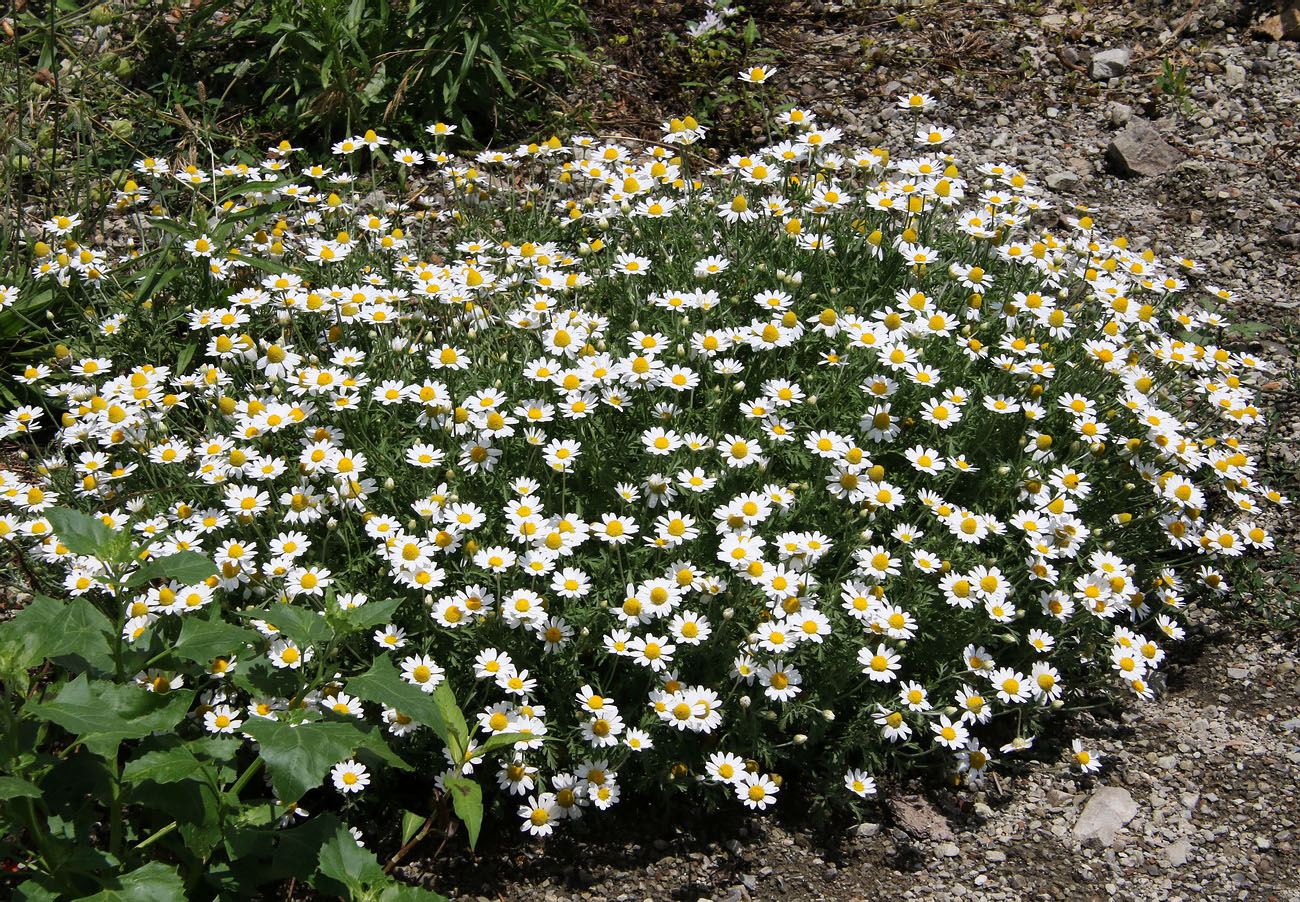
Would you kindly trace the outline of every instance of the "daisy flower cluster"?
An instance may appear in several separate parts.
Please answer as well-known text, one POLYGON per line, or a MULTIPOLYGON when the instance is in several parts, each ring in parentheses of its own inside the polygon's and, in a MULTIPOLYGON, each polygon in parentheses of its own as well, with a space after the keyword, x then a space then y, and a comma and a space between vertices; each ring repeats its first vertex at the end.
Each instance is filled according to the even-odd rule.
MULTIPOLYGON (((682 785, 721 803, 767 809, 789 781, 838 804, 873 795, 879 772, 918 763, 977 783, 1000 757, 1025 751, 1048 713, 1100 688, 1144 698, 1192 599, 1230 591, 1225 561, 1271 548, 1266 516, 1289 500, 1257 479, 1257 462, 1237 433, 1260 418, 1252 390, 1264 363, 1230 345, 1192 342, 1187 331, 1222 335, 1224 298, 1200 286, 1195 262, 1161 259, 1072 211, 1064 228, 1028 175, 1002 162, 959 163, 945 129, 923 125, 912 148, 854 147, 807 109, 783 111, 784 139, 713 164, 690 152, 703 130, 689 116, 665 124, 665 142, 646 146, 581 136, 462 158, 437 147, 377 157, 376 180, 399 170, 415 191, 383 202, 351 167, 387 143, 373 132, 339 143, 325 161, 280 144, 258 162, 207 172, 192 165, 142 160, 110 206, 150 252, 170 256, 181 274, 166 295, 122 303, 140 263, 79 242, 76 217, 55 214, 33 267, 36 284, 77 285, 95 312, 61 355, 13 374, 46 401, 5 413, 2 433, 15 440, 46 436, 30 473, 0 472, 0 531, 109 613, 131 649, 167 649, 190 618, 251 622, 260 632, 202 668, 161 652, 137 683, 199 688, 194 729, 238 736, 251 718, 291 719, 302 705, 373 723, 430 784, 465 773, 493 783, 532 835, 616 805, 622 793, 682 785), (56 505, 81 507, 162 557, 186 549, 212 558, 219 573, 194 585, 161 578, 136 589, 106 582, 103 563, 62 546, 44 512, 56 505), (380 657, 426 693, 449 685, 483 751, 454 761, 424 722, 348 689, 380 657), (339 643, 303 643, 275 628, 268 608, 279 602, 311 612, 376 611, 364 636, 339 643)), ((338 793, 373 795, 386 778, 349 759, 331 771, 338 793)), ((920 113, 936 102, 920 93, 898 103, 920 113)), ((1076 746, 1067 758, 1088 770, 1099 760, 1076 746)))

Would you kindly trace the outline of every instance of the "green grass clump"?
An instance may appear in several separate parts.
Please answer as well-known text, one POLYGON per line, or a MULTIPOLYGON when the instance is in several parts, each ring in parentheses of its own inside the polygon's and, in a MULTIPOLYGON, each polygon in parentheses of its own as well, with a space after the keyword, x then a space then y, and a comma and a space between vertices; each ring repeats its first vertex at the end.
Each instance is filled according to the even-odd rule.
MULTIPOLYGON (((6 300, 52 285, 75 296, 85 318, 66 322, 59 354, 14 373, 48 403, 9 411, 3 433, 30 446, 29 471, 2 471, 0 529, 45 593, 3 630, 7 854, 50 893, 90 893, 111 869, 230 898, 291 875, 361 899, 451 805, 476 835, 482 817, 541 836, 636 796, 765 809, 792 796, 815 808, 860 806, 880 776, 927 770, 973 784, 1031 746, 1052 713, 1122 694, 1144 698, 1191 600, 1228 591, 1225 564, 1272 546, 1260 510, 1287 500, 1253 478, 1254 458, 1234 434, 1257 420, 1254 357, 1178 336, 1224 329, 1189 261, 1163 261, 1075 216, 1064 231, 1037 226, 1045 197, 1023 173, 998 163, 958 164, 946 129, 921 125, 913 149, 851 148, 807 111, 783 110, 784 140, 715 166, 694 153, 705 130, 689 116, 666 122, 662 144, 575 137, 458 158, 442 146, 396 148, 374 131, 344 140, 327 159, 280 144, 259 165, 209 168, 149 159, 110 201, 111 215, 134 239, 129 253, 87 241, 70 212, 52 211, 33 271, 6 300)), ((1076 741, 1064 760, 1090 772, 1101 758, 1076 741)), ((922 113, 934 100, 916 94, 900 103, 922 113)))

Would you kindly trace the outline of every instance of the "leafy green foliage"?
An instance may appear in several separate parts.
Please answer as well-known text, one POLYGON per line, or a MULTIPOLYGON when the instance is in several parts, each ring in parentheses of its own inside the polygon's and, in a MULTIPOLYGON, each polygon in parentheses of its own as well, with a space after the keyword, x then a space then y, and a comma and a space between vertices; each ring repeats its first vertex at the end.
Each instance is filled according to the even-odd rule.
MULTIPOLYGON (((264 767, 277 798, 295 802, 320 786, 331 766, 354 757, 397 771, 410 769, 372 725, 353 720, 322 720, 319 711, 302 712, 289 723, 255 717, 242 730, 258 742, 252 757, 241 736, 197 733, 188 721, 201 718, 206 706, 194 710, 196 693, 154 670, 130 675, 139 664, 232 662, 264 645, 258 632, 200 613, 186 617, 166 640, 152 644, 149 660, 116 639, 122 628, 86 596, 60 599, 38 595, 10 621, 0 624, 0 673, 6 695, 0 714, 4 729, 0 755, 0 831, 31 837, 31 868, 41 875, 20 885, 16 899, 180 900, 201 882, 241 898, 267 882, 292 876, 354 899, 442 899, 439 895, 397 885, 335 818, 327 817, 287 832, 267 829, 279 815, 250 781, 264 767), (54 673, 34 684, 29 672, 45 663, 54 673), (108 821, 108 840, 94 839, 94 824, 108 821)), ((151 585, 203 584, 217 573, 210 557, 186 550, 151 561, 126 531, 112 530, 100 519, 61 507, 45 513, 65 548, 101 562, 103 584, 146 589, 151 585)), ((304 643, 331 643, 390 619, 402 602, 391 598, 363 610, 332 610, 330 615, 277 602, 261 613, 304 643)), ((358 680, 369 696, 399 704, 453 727, 444 732, 462 758, 469 739, 464 719, 445 686, 436 698, 402 681, 385 658, 358 680)), ((456 812, 477 830, 482 818, 481 795, 456 799, 456 812)), ((249 686, 270 675, 252 670, 249 686)))
POLYGON ((698 119, 713 129, 713 140, 725 146, 743 146, 751 140, 755 126, 771 132, 771 124, 767 117, 770 107, 762 87, 741 82, 736 73, 744 61, 749 67, 763 60, 762 52, 756 52, 761 37, 754 19, 743 15, 744 7, 735 7, 736 15, 721 22, 717 27, 693 37, 668 36, 668 57, 681 93, 680 102, 698 119))
POLYGON ((443 706, 434 701, 434 697, 402 679, 393 663, 387 657, 376 657, 369 670, 362 674, 352 677, 348 682, 348 688, 360 698, 389 706, 411 716, 420 722, 429 724, 445 742, 450 739, 449 727, 443 715, 443 706))
POLYGON ((114 543, 116 533, 101 521, 76 510, 64 508, 54 508, 47 515, 61 542, 76 554, 93 555, 106 550, 114 543))
POLYGON ((1192 111, 1192 105, 1190 99, 1190 88, 1187 84, 1187 77, 1189 70, 1187 65, 1175 65, 1171 57, 1165 57, 1162 61, 1162 68, 1160 74, 1156 77, 1155 86, 1157 91, 1178 104, 1184 113, 1190 115, 1192 111))
POLYGON ((67 683, 55 698, 48 702, 28 704, 24 712, 56 724, 72 734, 91 751, 106 757, 115 756, 118 744, 127 739, 140 739, 156 731, 171 730, 187 711, 193 698, 192 690, 175 690, 164 693, 142 692, 138 687, 112 684, 106 681, 91 681, 83 673, 67 683))
POLYGON ((185 619, 173 648, 175 655, 183 660, 203 664, 222 655, 230 655, 248 646, 260 643, 260 637, 254 632, 217 619, 204 619, 199 616, 185 619))
POLYGON ((159 862, 151 862, 116 879, 113 886, 85 898, 82 902, 185 902, 186 898, 183 885, 175 868, 159 862))
POLYGON ((483 819, 482 789, 476 781, 461 777, 451 777, 446 780, 447 788, 451 795, 455 812, 465 824, 468 834, 470 847, 476 846, 483 819))
POLYGON ((309 722, 291 724, 268 720, 254 720, 245 725, 245 730, 258 741, 260 757, 265 763, 278 798, 298 801, 308 790, 319 786, 332 765, 350 757, 359 750, 367 750, 387 764, 404 769, 409 768, 388 746, 372 727, 351 722, 309 722))
POLYGON ((218 74, 230 79, 234 95, 259 104, 267 117, 296 134, 305 129, 338 137, 385 123, 410 140, 426 124, 439 119, 459 126, 465 133, 489 135, 507 110, 521 111, 521 100, 549 92, 548 83, 564 83, 574 63, 583 57, 575 38, 586 26, 581 7, 575 0, 459 0, 418 0, 396 5, 379 0, 260 0, 256 9, 233 17, 219 5, 208 8, 209 17, 188 20, 189 42, 201 48, 220 39, 240 48, 239 56, 217 66, 218 74))
POLYGON ((8 623, 0 641, 0 674, 10 679, 19 678, 23 671, 48 659, 78 658, 84 665, 100 671, 110 670, 113 665, 111 638, 114 632, 112 624, 92 603, 83 598, 62 601, 44 596, 37 596, 8 623))

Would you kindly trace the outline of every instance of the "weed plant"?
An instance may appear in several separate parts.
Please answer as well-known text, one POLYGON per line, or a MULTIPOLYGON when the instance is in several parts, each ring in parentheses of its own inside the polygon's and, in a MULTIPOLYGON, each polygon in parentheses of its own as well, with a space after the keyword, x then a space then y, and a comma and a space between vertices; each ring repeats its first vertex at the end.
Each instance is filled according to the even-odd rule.
POLYGON ((394 4, 380 0, 260 0, 244 10, 214 3, 184 22, 184 43, 201 69, 211 69, 218 84, 226 85, 233 102, 245 104, 295 137, 323 135, 332 141, 351 133, 361 123, 384 123, 388 130, 410 140, 424 123, 439 117, 484 141, 495 135, 503 121, 513 120, 516 129, 536 114, 533 99, 558 100, 576 65, 586 60, 577 39, 588 27, 580 4, 572 0, 423 0, 394 4))
MULTIPOLYGON (((4 853, 18 863, 26 899, 148 885, 158 898, 240 897, 291 875, 352 898, 416 898, 386 875, 452 806, 475 838, 481 821, 544 836, 579 818, 597 820, 624 795, 763 810, 792 796, 813 808, 861 806, 880 776, 923 771, 976 786, 1005 759, 1062 750, 1033 744, 1052 714, 1120 694, 1144 699, 1190 604, 1229 592, 1229 563, 1272 546, 1262 510, 1284 505, 1237 434, 1260 419, 1252 394, 1260 359, 1179 335, 1222 331, 1231 293, 1200 284, 1198 264, 1137 251, 1074 210, 1063 229, 1027 175, 997 161, 959 167, 947 129, 920 124, 914 148, 854 148, 805 109, 771 114, 786 136, 765 149, 710 165, 695 152, 706 130, 690 117, 666 122, 660 144, 571 137, 460 158, 444 150, 452 126, 435 124, 429 149, 394 147, 372 130, 339 143, 325 160, 281 142, 254 165, 206 169, 153 157, 117 186, 107 214, 134 237, 130 247, 93 244, 75 212, 52 210, 26 276, 2 295, 18 307, 29 292, 55 289, 76 299, 57 352, 12 374, 45 400, 6 413, 2 433, 28 450, 24 467, 0 471, 0 533, 38 597, 1 629, 4 853)), ((1076 741, 1064 763, 1094 772, 1101 757, 1076 741)), ((935 100, 915 94, 898 102, 923 117, 935 100)))

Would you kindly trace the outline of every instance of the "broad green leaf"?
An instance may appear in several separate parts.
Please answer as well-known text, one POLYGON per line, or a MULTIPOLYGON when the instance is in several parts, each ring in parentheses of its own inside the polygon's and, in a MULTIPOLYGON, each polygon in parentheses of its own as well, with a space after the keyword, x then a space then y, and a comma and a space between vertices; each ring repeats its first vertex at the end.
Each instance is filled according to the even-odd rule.
MULTIPOLYGON (((43 800, 46 810, 70 816, 95 800, 111 797, 114 776, 104 759, 94 754, 83 746, 68 753, 56 763, 37 781, 42 789, 43 800)), ((89 836, 89 829, 82 835, 70 837, 80 841, 89 836)))
POLYGON ((370 670, 363 674, 349 678, 347 682, 347 690, 364 700, 376 702, 396 709, 420 722, 430 726, 444 743, 448 743, 448 730, 441 711, 432 694, 426 693, 416 686, 402 679, 394 664, 388 657, 379 656, 374 661, 370 670))
POLYGON ((386 883, 388 878, 372 851, 360 847, 349 831, 341 823, 334 834, 321 848, 318 863, 319 872, 345 885, 351 892, 354 899, 360 899, 369 885, 386 883))
MULTIPOLYGON (((228 868, 217 865, 210 874, 224 891, 222 898, 251 898, 255 887, 274 881, 294 878, 305 880, 315 873, 321 847, 341 823, 334 815, 324 814, 312 818, 301 825, 283 830, 258 826, 228 826, 224 839, 225 856, 231 863, 228 868)), ((269 806, 259 804, 258 809, 267 810, 269 806)))
POLYGON ((206 664, 217 657, 236 654, 248 646, 254 645, 262 641, 262 637, 256 632, 224 622, 219 619, 207 620, 196 614, 184 616, 181 631, 174 647, 174 652, 178 657, 197 663, 206 664))
POLYGON ((175 368, 176 373, 183 374, 188 367, 194 356, 197 351, 198 345, 194 342, 190 342, 183 347, 179 353, 175 368))
POLYGON ((343 610, 333 615, 332 619, 339 624, 339 632, 355 632, 391 622, 393 614, 402 603, 402 599, 395 598, 381 601, 372 601, 358 607, 343 610))
POLYGON ((481 746, 476 746, 474 751, 476 755, 485 755, 506 747, 512 746, 517 742, 527 739, 533 739, 537 737, 521 733, 497 733, 492 735, 481 746))
POLYGON ((43 794, 38 786, 22 778, 14 776, 0 776, 0 800, 6 800, 23 797, 32 798, 40 798, 43 794))
POLYGON ((376 68, 373 74, 362 90, 362 95, 372 102, 376 101, 382 93, 387 81, 386 68, 384 64, 380 63, 376 68))
POLYGON ((149 780, 159 783, 172 783, 188 780, 202 780, 202 762, 182 743, 168 749, 151 751, 129 761, 123 769, 122 780, 127 783, 137 783, 149 780))
POLYGON ((459 818, 465 823, 471 848, 475 848, 483 818, 483 807, 481 787, 475 780, 460 776, 456 776, 445 779, 445 785, 452 798, 454 810, 459 818))
POLYGON ((175 867, 155 861, 116 879, 114 887, 83 898, 80 902, 186 902, 184 887, 175 867))
POLYGON ((197 856, 204 859, 221 840, 223 819, 238 808, 238 800, 228 795, 219 793, 206 783, 193 780, 184 780, 165 784, 152 781, 146 781, 135 784, 129 796, 129 804, 163 813, 178 821, 180 840, 197 856))
POLYGON ((454 756, 458 761, 462 760, 469 743, 469 731, 464 717, 447 682, 443 681, 435 690, 433 696, 449 734, 448 744, 454 756))
POLYGON ((287 802, 299 800, 306 792, 321 785, 333 765, 352 757, 357 749, 367 749, 394 766, 404 769, 410 768, 389 749, 383 737, 375 733, 373 728, 354 722, 311 722, 294 725, 253 717, 244 723, 244 729, 258 741, 260 755, 265 762, 277 796, 287 802))
POLYGON ((45 516, 53 526, 60 542, 76 554, 98 556, 106 553, 114 535, 114 531, 101 520, 71 509, 55 507, 46 511, 45 516))
POLYGON ((402 844, 404 845, 421 829, 427 818, 410 811, 404 811, 402 823, 402 844))
POLYGON ((233 772, 229 765, 244 741, 238 738, 212 736, 186 742, 171 736, 165 747, 147 751, 130 760, 123 769, 122 780, 129 783, 136 783, 148 780, 163 784, 191 780, 205 780, 205 769, 219 778, 220 782, 227 782, 233 772))
POLYGON ((63 688, 55 700, 41 703, 29 703, 24 710, 43 720, 53 722, 73 734, 92 752, 107 757, 113 754, 121 740, 142 738, 156 731, 170 730, 182 719, 188 710, 194 695, 193 690, 175 690, 162 694, 148 691, 135 685, 118 685, 101 680, 91 681, 82 673, 63 688))
POLYGON ((351 0, 348 9, 345 20, 345 25, 349 31, 355 32, 367 10, 367 5, 366 0, 351 0))
POLYGON ((192 585, 217 574, 217 569, 213 561, 206 556, 197 552, 186 550, 152 562, 134 573, 126 580, 126 584, 131 587, 139 586, 153 579, 163 579, 174 580, 187 585, 192 585))
POLYGON ((268 871, 276 877, 285 876, 309 877, 315 872, 322 847, 343 825, 333 814, 323 814, 312 818, 304 824, 289 830, 275 831, 269 835, 275 845, 268 871))
POLYGON ((46 658, 54 659, 76 656, 98 670, 107 671, 113 668, 112 641, 113 624, 85 597, 60 600, 38 595, 8 623, 0 624, 0 631, 18 640, 18 646, 0 647, 0 653, 17 658, 0 662, 2 669, 23 669, 39 664, 46 658))
POLYGON ((60 895, 58 891, 42 885, 42 881, 52 882, 52 878, 42 877, 25 881, 16 888, 11 902, 56 902, 60 895))
POLYGON ((313 645, 328 640, 333 633, 325 619, 315 610, 283 603, 275 603, 262 612, 252 611, 243 613, 264 620, 301 645, 313 645))

